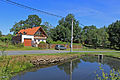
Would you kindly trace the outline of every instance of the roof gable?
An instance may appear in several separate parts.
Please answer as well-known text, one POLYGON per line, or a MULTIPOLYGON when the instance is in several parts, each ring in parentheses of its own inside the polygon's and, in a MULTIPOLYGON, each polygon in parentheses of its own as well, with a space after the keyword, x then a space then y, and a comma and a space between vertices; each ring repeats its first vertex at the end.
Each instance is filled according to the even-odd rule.
POLYGON ((44 30, 41 28, 43 27, 39 28, 38 31, 33 35, 37 36, 44 35, 46 36, 46 34, 44 30))
POLYGON ((42 27, 38 26, 40 27, 36 27, 25 29, 20 30, 18 33, 19 35, 21 33, 22 34, 26 33, 26 35, 33 35, 42 27))

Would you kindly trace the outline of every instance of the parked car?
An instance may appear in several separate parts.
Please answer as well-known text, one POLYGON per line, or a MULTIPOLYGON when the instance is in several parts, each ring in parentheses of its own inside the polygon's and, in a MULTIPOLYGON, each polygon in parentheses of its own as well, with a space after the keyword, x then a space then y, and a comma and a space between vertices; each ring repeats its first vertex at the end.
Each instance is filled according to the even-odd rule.
POLYGON ((66 50, 67 48, 62 45, 56 45, 55 48, 57 50, 66 50))

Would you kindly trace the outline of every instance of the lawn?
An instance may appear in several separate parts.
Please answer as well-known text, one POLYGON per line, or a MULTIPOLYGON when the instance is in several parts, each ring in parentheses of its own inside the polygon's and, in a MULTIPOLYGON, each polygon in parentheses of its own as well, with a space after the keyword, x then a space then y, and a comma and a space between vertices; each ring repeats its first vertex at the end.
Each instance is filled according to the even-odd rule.
MULTIPOLYGON (((13 48, 10 47, 5 50, 10 51, 12 51, 23 50, 23 51, 28 50, 56 50, 54 49, 40 49, 36 47, 20 47, 22 48, 12 47, 13 48)), ((100 48, 96 49, 92 49, 86 48, 88 49, 82 48, 78 49, 73 49, 73 51, 115 51, 117 50, 109 49, 98 49, 100 48)), ((68 50, 63 50, 66 51, 70 51, 70 49, 66 49, 68 50)), ((0 48, 0 50, 1 50, 1 49, 0 48)))
POLYGON ((35 47, 25 47, 21 45, 12 45, 11 43, 5 43, 0 41, 0 46, 0 50, 3 50, 3 48, 1 46, 6 46, 8 44, 8 47, 4 50, 10 51, 25 50, 41 50, 39 48, 35 47))
POLYGON ((51 53, 47 54, 26 54, 26 56, 31 56, 35 55, 39 56, 44 55, 65 55, 63 56, 70 55, 75 55, 73 54, 80 55, 96 55, 101 54, 114 57, 120 58, 120 52, 89 52, 91 53, 87 52, 73 52, 71 53, 55 53, 49 54, 51 53))
MULTIPOLYGON (((96 48, 98 49, 90 48, 81 48, 77 49, 73 49, 73 51, 115 51, 117 50, 109 49, 104 49, 96 48)), ((70 51, 70 49, 67 49, 67 51, 70 51)))

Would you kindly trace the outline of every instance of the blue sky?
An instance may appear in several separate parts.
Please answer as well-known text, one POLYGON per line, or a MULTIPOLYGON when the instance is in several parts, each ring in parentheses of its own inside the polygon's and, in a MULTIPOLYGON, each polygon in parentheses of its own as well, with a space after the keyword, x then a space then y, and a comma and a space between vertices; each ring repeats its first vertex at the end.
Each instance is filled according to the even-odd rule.
MULTIPOLYGON (((55 14, 63 16, 65 16, 69 13, 70 13, 74 14, 76 19, 80 21, 79 22, 85 25, 94 25, 98 27, 103 27, 104 25, 107 26, 113 22, 114 22, 120 18, 120 0, 10 0, 13 1, 26 5, 45 11, 55 14)), ((24 20, 26 19, 28 15, 37 14, 41 19, 42 17, 42 22, 48 21, 50 23, 54 26, 56 26, 58 24, 58 20, 60 20, 60 18, 54 17, 49 15, 43 14, 22 8, 16 6, 0 1, 0 30, 1 30, 3 34, 7 34, 11 32, 9 31, 15 23, 15 22, 19 22, 20 20, 24 20)))

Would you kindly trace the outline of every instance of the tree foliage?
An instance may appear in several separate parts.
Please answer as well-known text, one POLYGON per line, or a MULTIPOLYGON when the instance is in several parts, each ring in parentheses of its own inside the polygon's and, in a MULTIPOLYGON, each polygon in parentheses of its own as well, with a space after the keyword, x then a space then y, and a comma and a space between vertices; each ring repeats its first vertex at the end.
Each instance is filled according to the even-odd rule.
POLYGON ((48 44, 51 44, 53 41, 49 36, 46 41, 48 44))
POLYGON ((29 15, 27 19, 24 21, 25 20, 21 20, 18 22, 14 24, 16 25, 12 25, 14 26, 10 29, 10 32, 13 32, 15 35, 19 30, 29 28, 41 26, 40 25, 42 21, 40 17, 39 19, 39 16, 35 15, 29 15))
POLYGON ((50 35, 50 30, 52 27, 52 25, 48 22, 44 22, 41 26, 48 35, 49 37, 50 35))
POLYGON ((73 14, 68 14, 64 19, 63 17, 60 21, 59 19, 59 23, 58 21, 59 25, 56 25, 58 26, 53 29, 51 29, 51 36, 54 41, 61 40, 59 41, 70 42, 71 34, 72 18, 73 20, 74 27, 73 32, 74 30, 73 35, 74 39, 72 40, 75 42, 79 42, 80 41, 80 37, 81 29, 79 25, 79 23, 75 18, 73 14))
POLYGON ((91 45, 93 42, 92 43, 92 39, 96 37, 96 33, 97 29, 96 26, 92 25, 93 26, 86 26, 84 27, 81 35, 82 35, 81 37, 82 39, 82 43, 83 41, 86 45, 87 44, 91 45))
POLYGON ((69 33, 70 33, 68 28, 64 28, 66 27, 59 25, 53 29, 51 29, 51 36, 54 41, 58 41, 59 40, 64 42, 67 41, 65 42, 70 41, 70 37, 69 33))
POLYGON ((12 39, 12 35, 11 34, 7 34, 7 35, 0 37, 0 41, 5 42, 10 42, 12 39))
POLYGON ((86 44, 91 45, 95 48, 97 48, 99 46, 107 47, 109 44, 108 38, 109 38, 107 31, 106 33, 106 28, 105 27, 98 29, 97 30, 96 26, 92 25, 93 26, 86 26, 84 27, 82 32, 81 35, 81 42, 86 44))
POLYGON ((0 38, 2 36, 2 32, 0 30, 0 38))
POLYGON ((109 39, 111 47, 118 49, 120 49, 120 21, 117 20, 117 21, 109 25, 108 28, 109 39))

